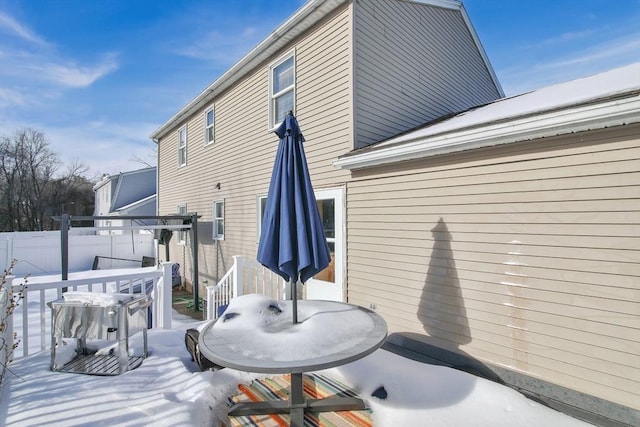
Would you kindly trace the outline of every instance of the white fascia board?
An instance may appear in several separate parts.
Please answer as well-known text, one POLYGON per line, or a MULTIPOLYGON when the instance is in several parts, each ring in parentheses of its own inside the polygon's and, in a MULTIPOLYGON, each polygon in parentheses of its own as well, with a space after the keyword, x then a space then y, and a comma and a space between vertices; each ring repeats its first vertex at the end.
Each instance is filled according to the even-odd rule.
POLYGON ((460 10, 462 6, 461 2, 457 0, 409 0, 415 3, 425 4, 438 7, 455 10, 460 10))
POLYGON ((494 84, 496 87, 501 98, 505 98, 505 94, 496 74, 477 33, 463 5, 460 5, 460 12, 473 40, 494 84))
POLYGON ((374 148, 370 151, 361 154, 344 157, 333 162, 333 166, 344 169, 358 169, 423 158, 444 154, 517 142, 537 139, 640 122, 640 94, 627 98, 586 105, 564 110, 547 112, 525 117, 463 129, 378 149, 374 148))

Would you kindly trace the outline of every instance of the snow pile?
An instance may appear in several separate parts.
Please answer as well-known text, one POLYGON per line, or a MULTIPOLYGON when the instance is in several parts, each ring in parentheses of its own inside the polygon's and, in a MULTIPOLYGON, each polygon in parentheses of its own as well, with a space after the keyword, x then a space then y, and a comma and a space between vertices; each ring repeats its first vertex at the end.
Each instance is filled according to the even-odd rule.
POLYGON ((237 344, 233 350, 240 352, 247 357, 273 360, 277 362, 310 359, 338 353, 353 347, 364 340, 373 323, 368 315, 356 307, 325 301, 299 301, 298 306, 298 323, 294 325, 291 301, 277 301, 258 294, 250 294, 233 299, 218 322, 213 327, 216 331, 216 336, 237 344))

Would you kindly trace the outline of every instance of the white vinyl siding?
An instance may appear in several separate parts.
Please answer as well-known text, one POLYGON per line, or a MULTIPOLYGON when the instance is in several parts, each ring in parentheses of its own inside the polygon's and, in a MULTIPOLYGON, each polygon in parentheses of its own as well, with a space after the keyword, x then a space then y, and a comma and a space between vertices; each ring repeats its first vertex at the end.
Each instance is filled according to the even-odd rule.
POLYGON ((356 180, 348 184, 348 301, 365 307, 375 304, 393 332, 409 332, 437 346, 518 371, 558 385, 640 410, 640 366, 637 359, 640 352, 640 303, 638 263, 640 259, 640 174, 636 163, 640 155, 640 127, 636 125, 456 154, 355 172, 356 180))

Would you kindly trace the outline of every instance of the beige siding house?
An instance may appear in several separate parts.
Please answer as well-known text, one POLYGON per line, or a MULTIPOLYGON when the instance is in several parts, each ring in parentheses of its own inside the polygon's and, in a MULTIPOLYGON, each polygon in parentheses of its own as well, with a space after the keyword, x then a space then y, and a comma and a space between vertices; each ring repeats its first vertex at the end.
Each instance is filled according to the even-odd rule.
MULTIPOLYGON (((199 284, 213 284, 230 268, 234 254, 255 258, 259 231, 261 199, 266 195, 278 141, 273 130, 289 110, 294 110, 307 141, 305 148, 314 187, 324 215, 333 230, 330 245, 334 252, 333 270, 306 288, 318 291, 318 297, 346 300, 346 249, 344 211, 344 190, 351 173, 332 166, 336 158, 356 148, 407 130, 443 114, 458 112, 504 96, 464 9, 459 2, 438 0, 423 1, 375 0, 365 2, 344 0, 312 0, 307 3, 229 70, 153 133, 152 138, 158 143, 158 213, 163 214, 197 212, 199 216, 199 284), (383 42, 385 51, 375 50, 383 42)), ((184 235, 172 240, 172 260, 181 264, 184 277, 190 278, 191 252, 184 235)))
POLYGON ((375 309, 385 317, 391 332, 388 342, 424 353, 439 353, 441 359, 478 370, 489 369, 496 375, 566 411, 588 410, 588 419, 599 425, 639 425, 640 411, 640 63, 598 75, 498 101, 340 157, 334 164, 351 171, 353 177, 347 184, 348 301, 375 309))
MULTIPOLYGON (((494 377, 563 410, 602 425, 634 425, 640 422, 640 275, 637 270, 640 253, 639 106, 640 82, 630 81, 629 73, 640 73, 637 68, 612 77, 543 90, 495 102, 504 95, 461 3, 451 0, 310 0, 243 58, 153 133, 158 149, 158 214, 199 213, 198 275, 200 286, 214 283, 231 267, 234 254, 255 259, 261 216, 278 141, 272 130, 290 109, 296 114, 306 139, 305 150, 333 256, 331 268, 305 284, 310 296, 345 301, 376 309, 390 325, 389 348, 494 377)), ((185 277, 193 277, 187 235, 172 240, 172 261, 180 262, 185 277)))

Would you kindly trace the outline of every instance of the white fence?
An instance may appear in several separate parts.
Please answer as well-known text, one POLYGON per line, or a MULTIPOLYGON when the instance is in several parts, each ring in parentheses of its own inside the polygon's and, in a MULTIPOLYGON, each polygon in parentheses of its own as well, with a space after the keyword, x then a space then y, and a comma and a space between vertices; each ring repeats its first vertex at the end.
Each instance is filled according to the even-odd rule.
MULTIPOLYGON (((111 270, 100 270, 70 273, 68 280, 62 281, 59 276, 40 276, 25 278, 13 277, 12 288, 14 292, 23 292, 24 297, 15 311, 9 324, 0 337, 13 342, 13 332, 16 331, 20 343, 14 354, 14 358, 23 357, 48 348, 50 344, 51 328, 51 313, 46 304, 61 297, 63 288, 76 291, 134 293, 146 292, 150 294, 154 301, 151 307, 152 327, 170 329, 172 312, 172 271, 173 263, 163 263, 159 268, 153 267, 111 270)), ((0 294, 0 310, 6 310, 6 303, 11 302, 0 294)))
MULTIPOLYGON (((44 231, 42 232, 24 232, 0 233, 0 271, 7 269, 13 259, 17 261, 13 268, 12 272, 15 276, 51 274, 57 274, 61 272, 61 244, 59 231, 44 231)), ((82 271, 91 269, 95 256, 141 261, 143 257, 152 257, 157 259, 153 233, 111 235, 97 235, 92 232, 84 231, 80 228, 71 228, 69 236, 69 244, 68 265, 69 271, 82 271)))
POLYGON ((207 320, 212 320, 217 318, 219 309, 227 305, 232 298, 249 293, 257 293, 265 295, 274 299, 285 299, 285 295, 288 295, 288 284, 283 279, 254 260, 247 259, 241 256, 233 256, 234 262, 231 268, 221 279, 217 285, 208 287, 206 292, 207 306, 207 320))

